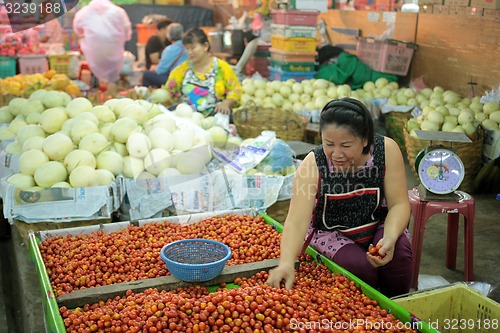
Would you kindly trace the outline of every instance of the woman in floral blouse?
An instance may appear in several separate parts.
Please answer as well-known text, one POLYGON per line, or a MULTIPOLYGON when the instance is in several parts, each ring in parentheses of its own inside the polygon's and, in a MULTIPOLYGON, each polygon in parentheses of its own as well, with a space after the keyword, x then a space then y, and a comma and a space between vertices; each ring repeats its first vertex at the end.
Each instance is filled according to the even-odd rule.
POLYGON ((197 111, 202 113, 207 116, 219 113, 230 115, 234 106, 238 105, 242 92, 241 85, 233 69, 226 61, 217 58, 209 54, 210 46, 207 36, 204 31, 198 28, 194 28, 187 31, 182 40, 187 52, 189 59, 181 64, 172 71, 164 87, 170 92, 173 98, 173 102, 185 102, 193 106, 197 111))

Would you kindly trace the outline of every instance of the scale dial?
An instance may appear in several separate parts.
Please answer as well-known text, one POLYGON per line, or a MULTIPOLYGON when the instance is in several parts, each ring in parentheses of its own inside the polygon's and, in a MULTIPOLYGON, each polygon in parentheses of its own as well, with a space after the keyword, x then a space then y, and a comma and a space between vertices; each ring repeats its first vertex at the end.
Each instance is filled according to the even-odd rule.
POLYGON ((463 180, 465 172, 464 166, 460 158, 453 152, 447 149, 441 148, 430 150, 424 153, 418 165, 418 175, 423 186, 429 191, 436 194, 447 194, 456 190, 460 185, 463 180))

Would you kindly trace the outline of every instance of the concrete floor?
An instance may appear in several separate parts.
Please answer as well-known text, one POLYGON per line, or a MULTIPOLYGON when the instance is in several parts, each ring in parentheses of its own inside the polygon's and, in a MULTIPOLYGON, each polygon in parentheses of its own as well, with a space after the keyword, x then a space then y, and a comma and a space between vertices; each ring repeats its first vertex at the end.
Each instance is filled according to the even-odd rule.
MULTIPOLYGON (((1 284, 0 293, 0 333, 40 333, 44 331, 42 304, 42 297, 34 267, 29 257, 27 248, 23 243, 16 230, 12 230, 12 237, 0 240, 0 280, 1 284)), ((500 237, 500 201, 495 200, 496 194, 474 195, 476 203, 474 251, 474 281, 489 283, 494 289, 489 296, 496 301, 500 303, 500 266, 497 261, 500 256, 500 248, 498 244, 500 237)), ((458 249, 457 268, 453 270, 447 269, 445 265, 446 221, 446 215, 440 214, 430 218, 426 226, 420 272, 422 282, 428 281, 422 278, 430 275, 445 278, 449 283, 463 281, 463 224, 461 219, 458 249)), ((417 183, 415 178, 407 166, 408 188, 412 188, 417 183)))

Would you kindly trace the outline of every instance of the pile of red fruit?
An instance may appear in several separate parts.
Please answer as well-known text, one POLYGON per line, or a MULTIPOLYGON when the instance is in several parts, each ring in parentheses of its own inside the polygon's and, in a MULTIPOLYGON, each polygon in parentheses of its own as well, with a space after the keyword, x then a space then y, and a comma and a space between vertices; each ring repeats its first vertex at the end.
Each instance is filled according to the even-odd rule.
POLYGON ((50 238, 40 243, 39 247, 55 294, 59 296, 80 289, 169 275, 165 264, 159 256, 160 251, 164 245, 181 239, 203 238, 223 242, 231 248, 232 256, 226 265, 233 265, 260 261, 279 257, 281 236, 259 216, 238 215, 232 214, 226 216, 209 218, 199 222, 187 225, 175 223, 153 223, 140 226, 130 226, 123 230, 107 234, 101 231, 85 235, 50 238))
POLYGON ((46 53, 45 49, 39 48, 38 33, 35 29, 31 29, 28 31, 18 33, 14 33, 10 32, 3 35, 0 41, 0 56, 5 56, 14 57, 18 55, 29 54, 44 54, 46 53))
POLYGON ((112 299, 72 310, 61 307, 60 312, 68 332, 173 332, 193 333, 206 332, 326 332, 415 332, 408 324, 403 324, 387 311, 380 308, 378 302, 367 297, 354 283, 344 276, 330 272, 324 265, 303 262, 297 272, 293 290, 278 289, 265 285, 268 272, 261 272, 249 279, 237 279, 233 281, 240 286, 231 290, 223 289, 211 293, 204 287, 191 287, 168 292, 149 289, 142 293, 133 293, 129 290, 126 296, 112 299))

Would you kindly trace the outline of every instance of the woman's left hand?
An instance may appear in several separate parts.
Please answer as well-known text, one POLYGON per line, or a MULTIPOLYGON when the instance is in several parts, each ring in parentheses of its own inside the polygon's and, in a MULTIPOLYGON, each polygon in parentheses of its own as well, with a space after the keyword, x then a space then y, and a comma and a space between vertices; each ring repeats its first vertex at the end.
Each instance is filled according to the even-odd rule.
POLYGON ((231 102, 227 100, 224 100, 214 108, 215 113, 218 113, 230 115, 232 111, 231 104, 231 102))
MULTIPOLYGON (((381 246, 377 253, 380 255, 372 255, 368 250, 366 253, 367 259, 370 264, 375 268, 386 265, 388 263, 393 259, 395 244, 396 243, 388 239, 381 238, 377 244, 377 246, 381 246)), ((369 248, 373 247, 372 243, 369 248)))

